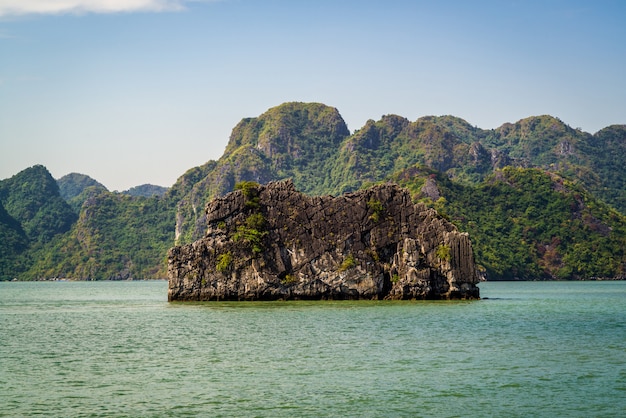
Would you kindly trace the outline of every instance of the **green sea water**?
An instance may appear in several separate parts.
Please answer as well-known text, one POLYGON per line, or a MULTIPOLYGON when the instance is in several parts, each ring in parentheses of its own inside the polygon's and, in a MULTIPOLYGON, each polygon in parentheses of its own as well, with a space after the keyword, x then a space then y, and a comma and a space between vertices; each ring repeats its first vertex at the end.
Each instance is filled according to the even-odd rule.
POLYGON ((626 282, 490 282, 480 284, 483 300, 455 302, 330 301, 316 302, 167 303, 167 282, 147 282, 68 282, 0 283, 0 416, 92 417, 105 416, 152 417, 216 416, 233 417, 381 417, 385 416, 428 417, 626 417, 626 282))

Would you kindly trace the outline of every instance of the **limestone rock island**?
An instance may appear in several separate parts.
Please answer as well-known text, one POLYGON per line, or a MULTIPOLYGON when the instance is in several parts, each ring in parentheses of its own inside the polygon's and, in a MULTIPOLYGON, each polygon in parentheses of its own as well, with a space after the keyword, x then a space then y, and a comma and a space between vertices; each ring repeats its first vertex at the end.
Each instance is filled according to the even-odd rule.
POLYGON ((479 297, 479 277, 469 236, 423 204, 414 204, 408 191, 392 184, 380 185, 338 197, 326 196, 311 197, 297 191, 291 180, 260 185, 250 182, 239 183, 237 190, 210 202, 206 209, 208 229, 204 238, 188 245, 174 247, 168 252, 169 301, 329 299, 473 299, 479 297))

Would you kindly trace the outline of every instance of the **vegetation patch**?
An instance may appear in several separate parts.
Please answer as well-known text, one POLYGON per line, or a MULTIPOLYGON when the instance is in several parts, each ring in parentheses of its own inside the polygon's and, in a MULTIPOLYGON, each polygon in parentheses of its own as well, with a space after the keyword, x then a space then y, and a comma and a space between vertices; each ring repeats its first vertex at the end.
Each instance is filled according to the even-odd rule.
POLYGON ((368 249, 367 248, 366 252, 375 262, 379 262, 380 260, 380 256, 377 251, 375 247, 372 248, 368 249))
POLYGON ((339 271, 345 271, 353 268, 356 267, 357 263, 355 257, 351 254, 349 254, 343 261, 339 268, 339 271))
POLYGON ((233 257, 231 252, 227 252, 227 253, 220 254, 217 258, 216 270, 221 273, 225 273, 230 270, 233 262, 233 257))
POLYGON ((243 181, 235 184, 235 190, 241 190, 245 198, 245 203, 246 207, 254 209, 259 208, 259 184, 255 182, 251 181, 243 181))
POLYGON ((260 213, 254 213, 246 218, 245 225, 239 225, 232 239, 237 242, 243 242, 249 246, 254 254, 262 253, 265 249, 263 243, 263 239, 268 233, 265 229, 266 222, 264 216, 260 213))
POLYGON ((442 244, 437 247, 436 252, 437 257, 441 260, 446 262, 450 261, 451 256, 450 253, 450 248, 447 244, 442 244))
POLYGON ((371 214, 369 218, 370 219, 374 222, 378 222, 379 221, 382 214, 383 214, 384 208, 381 202, 372 198, 368 201, 367 206, 372 212, 372 216, 371 214))
POLYGON ((286 285, 290 285, 295 283, 298 282, 298 278, 295 275, 291 274, 286 274, 284 278, 281 280, 281 284, 286 285))

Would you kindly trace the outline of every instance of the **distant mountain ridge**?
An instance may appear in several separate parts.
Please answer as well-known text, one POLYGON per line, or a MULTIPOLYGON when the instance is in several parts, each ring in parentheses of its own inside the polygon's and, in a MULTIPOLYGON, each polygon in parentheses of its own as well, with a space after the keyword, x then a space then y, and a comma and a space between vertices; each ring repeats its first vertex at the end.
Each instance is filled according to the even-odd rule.
POLYGON ((62 177, 57 180, 61 197, 67 201, 69 201, 83 193, 88 187, 93 187, 98 190, 102 190, 107 191, 108 189, 100 183, 87 175, 78 173, 71 173, 62 177))
POLYGON ((70 173, 58 179, 57 180, 61 197, 67 201, 78 215, 83 204, 89 197, 90 197, 104 191, 109 191, 106 187, 94 179, 85 174, 75 173, 70 173))
POLYGON ((490 130, 483 130, 453 116, 425 116, 413 122, 398 115, 385 115, 379 121, 370 120, 351 135, 338 110, 321 103, 291 103, 279 105, 254 118, 246 118, 235 126, 222 157, 186 171, 168 191, 147 197, 112 193, 88 176, 77 174, 51 187, 49 172, 38 165, 0 183, 0 203, 9 217, 0 218, 0 231, 17 243, 1 257, 13 260, 3 278, 71 277, 84 279, 131 278, 164 278, 165 251, 175 243, 189 243, 203 235, 207 228, 204 208, 211 199, 229 192, 241 181, 266 182, 291 178, 297 188, 309 194, 339 194, 382 182, 395 181, 410 189, 415 199, 425 202, 447 216, 475 242, 477 262, 487 272, 489 279, 557 279, 620 276, 626 271, 624 216, 626 209, 626 168, 622 161, 626 151, 626 125, 612 125, 592 135, 570 127, 550 115, 531 117, 490 130), (51 209, 26 210, 34 198, 23 184, 38 185, 37 207, 54 208, 50 217, 51 209), (555 225, 534 226, 540 214, 555 225), (512 240, 500 239, 505 233, 525 242, 521 247, 512 240), (493 205, 505 196, 511 200, 510 207, 493 205), (523 251, 532 255, 519 261, 513 257, 523 251), (603 270, 601 258, 611 257, 603 270), (586 233, 592 246, 581 242, 586 233), (573 259, 582 255, 582 263, 573 259))
POLYGON ((144 184, 142 185, 136 186, 122 192, 122 194, 126 194, 132 196, 152 197, 155 196, 163 196, 167 192, 168 188, 156 185, 148 184, 144 184))

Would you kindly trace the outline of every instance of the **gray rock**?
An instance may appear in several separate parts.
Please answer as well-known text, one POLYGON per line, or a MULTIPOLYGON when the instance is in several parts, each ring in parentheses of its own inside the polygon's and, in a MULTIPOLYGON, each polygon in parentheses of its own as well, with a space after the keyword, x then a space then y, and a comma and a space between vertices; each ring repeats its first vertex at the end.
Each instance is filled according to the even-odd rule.
POLYGON ((328 196, 312 197, 298 192, 291 181, 269 183, 263 187, 255 184, 211 201, 206 208, 208 229, 205 237, 191 244, 172 248, 168 253, 169 301, 316 299, 471 299, 479 297, 479 278, 469 237, 443 218, 434 210, 412 202, 409 192, 395 185, 382 185, 337 197, 328 196))

